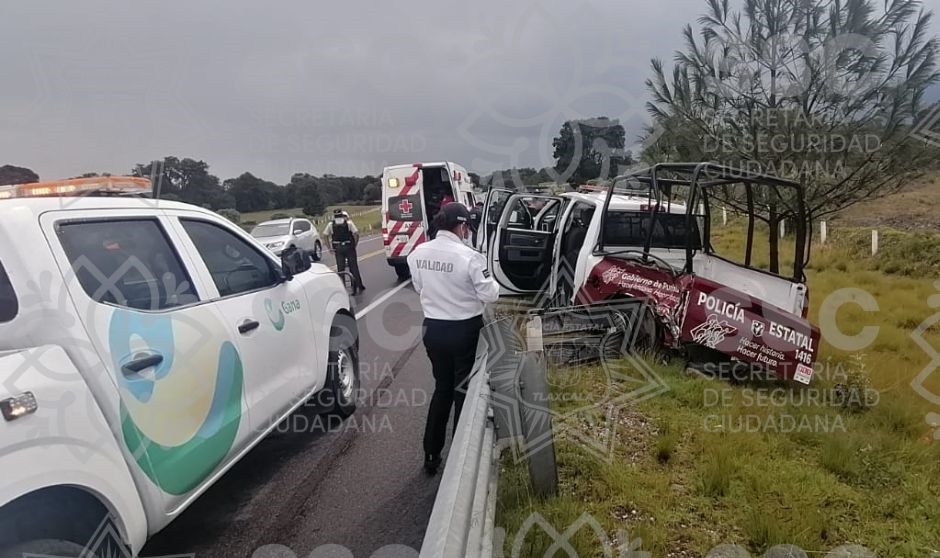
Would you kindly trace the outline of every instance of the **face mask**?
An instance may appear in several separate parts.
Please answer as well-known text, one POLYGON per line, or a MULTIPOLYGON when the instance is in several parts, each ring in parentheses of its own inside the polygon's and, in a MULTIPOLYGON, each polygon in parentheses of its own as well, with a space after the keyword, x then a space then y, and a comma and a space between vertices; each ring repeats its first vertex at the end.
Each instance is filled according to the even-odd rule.
POLYGON ((335 217, 334 222, 337 225, 341 225, 345 223, 345 219, 343 218, 336 218, 335 217))

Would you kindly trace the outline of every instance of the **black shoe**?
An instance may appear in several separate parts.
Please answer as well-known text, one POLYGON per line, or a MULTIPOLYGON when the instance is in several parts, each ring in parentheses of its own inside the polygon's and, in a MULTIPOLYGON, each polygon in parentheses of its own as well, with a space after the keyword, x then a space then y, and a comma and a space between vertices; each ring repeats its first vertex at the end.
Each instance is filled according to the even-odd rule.
POLYGON ((431 475, 435 475, 442 462, 441 456, 439 455, 426 454, 424 464, 424 468, 427 473, 431 475))

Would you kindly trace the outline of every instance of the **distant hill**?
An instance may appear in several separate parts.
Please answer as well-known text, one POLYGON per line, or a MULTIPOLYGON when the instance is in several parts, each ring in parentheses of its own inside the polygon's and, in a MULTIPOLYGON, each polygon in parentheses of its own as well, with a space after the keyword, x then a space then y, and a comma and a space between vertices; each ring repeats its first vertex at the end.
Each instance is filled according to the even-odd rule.
POLYGON ((882 198, 854 205, 832 219, 832 223, 836 225, 871 228, 881 226, 885 226, 905 231, 922 230, 940 231, 940 173, 929 176, 911 184, 899 192, 882 198))

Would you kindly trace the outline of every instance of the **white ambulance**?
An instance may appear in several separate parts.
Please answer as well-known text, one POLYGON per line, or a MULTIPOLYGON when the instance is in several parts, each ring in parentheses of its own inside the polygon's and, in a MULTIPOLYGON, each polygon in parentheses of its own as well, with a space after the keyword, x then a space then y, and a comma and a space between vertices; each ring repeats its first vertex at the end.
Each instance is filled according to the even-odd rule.
POLYGON ((406 164, 386 167, 382 176, 383 195, 382 200, 383 237, 387 261, 396 271, 400 280, 406 279, 410 276, 406 259, 414 248, 426 240, 431 219, 439 210, 446 196, 471 208, 477 201, 469 174, 464 167, 452 162, 406 164))

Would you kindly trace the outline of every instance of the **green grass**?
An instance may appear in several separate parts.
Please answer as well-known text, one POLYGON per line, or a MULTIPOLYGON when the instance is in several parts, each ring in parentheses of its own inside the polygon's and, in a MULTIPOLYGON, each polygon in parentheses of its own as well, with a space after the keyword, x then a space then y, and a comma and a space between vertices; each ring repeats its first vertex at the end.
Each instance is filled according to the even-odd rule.
MULTIPOLYGON (((328 219, 332 217, 333 210, 337 208, 345 209, 361 231, 366 232, 370 230, 377 232, 381 229, 380 205, 364 206, 336 205, 338 206, 328 206, 323 213, 313 218, 317 223, 318 229, 322 230, 325 226, 328 219)), ((241 225, 249 228, 254 225, 272 219, 272 216, 280 214, 296 217, 309 219, 299 207, 294 209, 284 209, 245 213, 241 217, 241 225)))
MULTIPOLYGON (((861 544, 880 556, 924 557, 940 550, 940 443, 932 440, 932 429, 924 417, 933 408, 911 388, 911 381, 931 360, 911 337, 911 331, 937 311, 926 302, 939 291, 933 282, 940 274, 940 238, 918 233, 890 233, 882 238, 882 253, 874 257, 864 248, 865 231, 830 230, 831 244, 815 248, 809 272, 812 323, 820 324, 821 307, 830 295, 849 286, 865 290, 877 301, 878 309, 870 312, 853 303, 842 305, 831 319, 846 334, 858 334, 866 325, 880 328, 871 345, 857 350, 840 349, 824 338, 816 377, 810 388, 788 383, 738 385, 686 375, 680 362, 650 363, 670 389, 660 396, 624 408, 614 428, 617 440, 612 461, 601 460, 573 436, 559 436, 556 447, 560 484, 559 495, 540 501, 530 493, 525 466, 504 454, 497 522, 507 533, 504 550, 507 556, 525 519, 537 511, 561 533, 585 512, 599 521, 610 538, 623 530, 631 540, 642 538, 642 549, 656 556, 703 556, 719 544, 738 544, 757 556, 776 544, 795 544, 811 554, 824 555, 843 544, 861 544), (832 395, 837 387, 860 396, 843 404, 832 395)), ((575 381, 552 381, 555 393, 601 394, 611 382, 599 367, 578 369, 575 381)), ((744 250, 739 227, 715 228, 715 244, 728 253, 744 250)), ((571 541, 579 556, 604 556, 595 536, 585 527, 571 541)), ((535 528, 524 539, 523 556, 542 556, 553 541, 535 528)), ((934 326, 924 336, 929 345, 940 348, 940 327, 934 326)), ((930 376, 925 388, 940 395, 940 372, 930 376)), ((593 432, 590 421, 583 420, 585 436, 593 432)), ((857 293, 848 292, 846 300, 860 300, 857 293)), ((556 410, 563 414, 571 408, 558 404, 556 410)), ((565 372, 553 369, 549 380, 565 372)), ((755 260, 766 263, 764 253, 755 260)))

